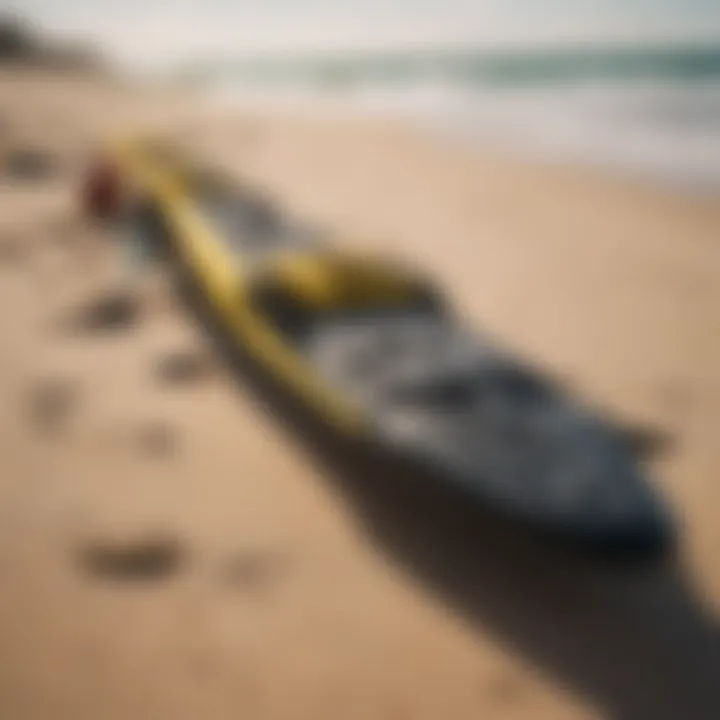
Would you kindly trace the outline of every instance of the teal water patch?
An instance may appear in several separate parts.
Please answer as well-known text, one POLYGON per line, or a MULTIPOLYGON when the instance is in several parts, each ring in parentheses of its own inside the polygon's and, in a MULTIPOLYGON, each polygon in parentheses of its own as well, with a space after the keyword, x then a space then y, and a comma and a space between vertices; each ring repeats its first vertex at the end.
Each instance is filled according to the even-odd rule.
POLYGON ((595 48, 490 53, 480 50, 459 50, 374 53, 356 53, 341 55, 251 57, 223 63, 197 63, 183 69, 180 74, 187 79, 201 80, 228 77, 266 83, 300 82, 328 86, 343 86, 365 83, 386 83, 394 85, 430 78, 445 78, 486 85, 536 85, 594 80, 704 80, 716 78, 720 81, 720 44, 704 46, 635 47, 595 48))

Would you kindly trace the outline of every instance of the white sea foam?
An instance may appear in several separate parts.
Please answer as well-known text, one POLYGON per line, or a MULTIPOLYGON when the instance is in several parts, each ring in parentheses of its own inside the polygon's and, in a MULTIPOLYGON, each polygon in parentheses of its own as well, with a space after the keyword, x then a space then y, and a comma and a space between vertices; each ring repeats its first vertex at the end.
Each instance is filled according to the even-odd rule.
POLYGON ((374 79, 339 87, 317 82, 308 77, 290 82, 263 83, 224 77, 208 84, 217 102, 291 109, 295 112, 328 113, 359 113, 405 117, 473 145, 505 147, 566 161, 601 166, 608 169, 650 177, 657 181, 700 191, 720 191, 720 77, 682 78, 579 78, 561 82, 495 83, 436 75, 403 79, 402 83, 374 79))

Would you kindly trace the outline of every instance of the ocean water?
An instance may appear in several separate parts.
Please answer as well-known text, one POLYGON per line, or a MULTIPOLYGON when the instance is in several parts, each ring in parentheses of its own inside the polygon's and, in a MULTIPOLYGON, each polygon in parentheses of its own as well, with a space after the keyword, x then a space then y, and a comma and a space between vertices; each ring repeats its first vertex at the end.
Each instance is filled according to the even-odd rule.
POLYGON ((216 66, 195 67, 185 77, 201 85, 220 103, 281 106, 298 111, 400 116, 475 146, 503 147, 566 162, 593 165, 693 191, 720 192, 720 44, 716 46, 609 48, 487 54, 480 51, 426 51, 322 57, 248 58, 216 66))

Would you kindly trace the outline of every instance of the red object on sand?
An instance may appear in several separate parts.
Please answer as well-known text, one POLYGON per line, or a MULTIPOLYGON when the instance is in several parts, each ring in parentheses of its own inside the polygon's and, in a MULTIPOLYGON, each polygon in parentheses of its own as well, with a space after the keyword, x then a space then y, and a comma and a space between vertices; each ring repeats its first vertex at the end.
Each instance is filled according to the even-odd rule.
POLYGON ((108 161, 100 159, 91 166, 85 177, 82 192, 82 201, 83 209, 91 218, 107 221, 115 218, 120 214, 122 189, 120 178, 116 169, 108 161))

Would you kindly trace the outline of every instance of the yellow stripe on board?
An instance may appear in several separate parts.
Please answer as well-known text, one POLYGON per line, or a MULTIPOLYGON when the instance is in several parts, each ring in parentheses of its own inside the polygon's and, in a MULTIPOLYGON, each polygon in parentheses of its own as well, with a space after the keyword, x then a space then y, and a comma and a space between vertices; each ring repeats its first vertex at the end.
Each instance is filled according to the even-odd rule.
POLYGON ((240 260, 218 236, 193 201, 190 186, 171 168, 164 168, 153 163, 153 159, 143 155, 141 147, 126 144, 118 154, 118 162, 132 184, 142 192, 150 195, 160 207, 177 250, 192 271, 199 285, 209 301, 235 339, 243 344, 261 362, 267 366, 299 396, 334 425, 351 434, 359 433, 362 426, 362 416, 349 403, 327 386, 326 382, 286 343, 270 324, 250 308, 243 295, 248 268, 242 266, 240 260))

